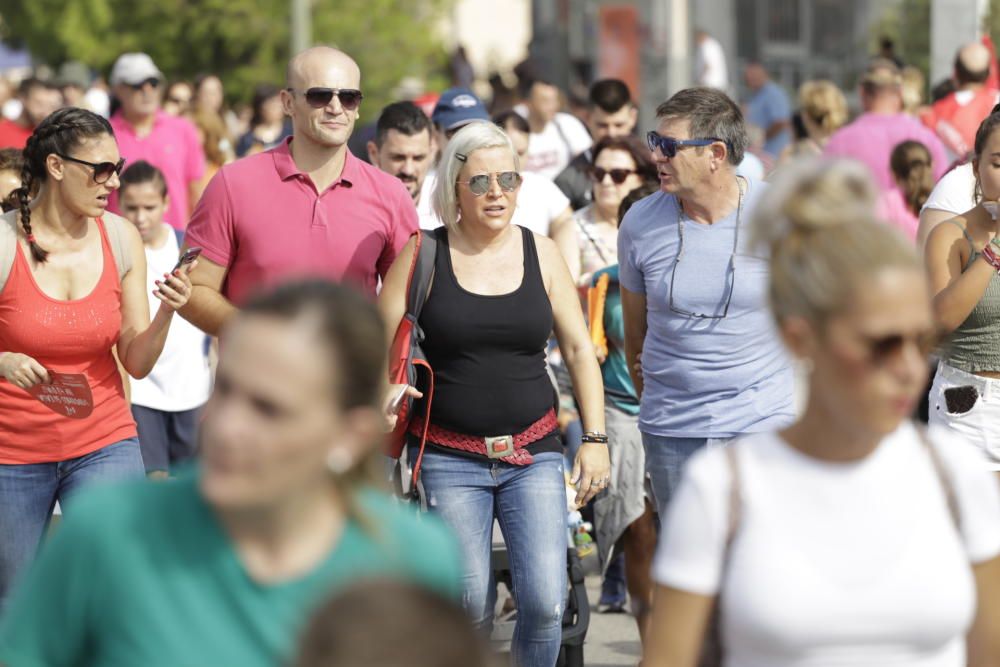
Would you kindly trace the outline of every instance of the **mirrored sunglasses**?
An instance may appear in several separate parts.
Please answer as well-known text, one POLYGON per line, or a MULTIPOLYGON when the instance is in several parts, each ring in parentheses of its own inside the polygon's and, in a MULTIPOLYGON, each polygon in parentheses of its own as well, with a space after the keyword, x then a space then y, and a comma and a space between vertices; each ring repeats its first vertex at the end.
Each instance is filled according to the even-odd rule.
MULTIPOLYGON (((476 196, 481 196, 485 194, 489 191, 493 174, 480 174, 470 178, 468 181, 458 181, 458 183, 467 185, 471 193, 476 196)), ((506 192, 510 192, 516 190, 522 182, 522 176, 518 172, 512 171, 499 172, 495 174, 497 182, 502 190, 506 192)))

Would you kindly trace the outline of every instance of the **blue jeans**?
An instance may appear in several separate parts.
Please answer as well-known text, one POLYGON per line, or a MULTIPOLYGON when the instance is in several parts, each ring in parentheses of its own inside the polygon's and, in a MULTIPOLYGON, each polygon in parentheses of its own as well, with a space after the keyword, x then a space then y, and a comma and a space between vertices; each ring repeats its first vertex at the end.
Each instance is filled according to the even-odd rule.
POLYGON ((677 438, 653 435, 643 432, 641 436, 645 452, 645 463, 661 524, 666 514, 666 509, 679 482, 684 465, 693 454, 710 442, 705 438, 677 438))
POLYGON ((456 534, 464 555, 463 604, 477 626, 489 633, 492 626, 495 585, 491 563, 492 533, 494 517, 498 520, 508 551, 517 610, 517 620, 512 643, 512 661, 519 667, 554 667, 561 644, 563 614, 567 589, 567 512, 563 457, 561 453, 549 452, 536 455, 532 464, 524 466, 476 460, 428 449, 423 458, 421 477, 429 509, 443 518, 456 534))
POLYGON ((143 478, 144 469, 137 437, 131 438, 104 447, 84 456, 54 463, 7 465, 0 463, 0 610, 18 571, 33 559, 47 527, 57 499, 64 511, 72 512, 73 497, 81 490, 93 484, 130 478, 143 478))

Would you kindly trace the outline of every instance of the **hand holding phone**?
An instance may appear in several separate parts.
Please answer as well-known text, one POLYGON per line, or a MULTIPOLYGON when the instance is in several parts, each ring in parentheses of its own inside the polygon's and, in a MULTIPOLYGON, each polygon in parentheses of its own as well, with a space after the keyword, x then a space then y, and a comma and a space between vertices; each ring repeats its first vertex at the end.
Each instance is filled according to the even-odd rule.
POLYGON ((387 414, 394 414, 398 412, 407 393, 408 385, 404 384, 394 396, 389 403, 387 407, 387 414))

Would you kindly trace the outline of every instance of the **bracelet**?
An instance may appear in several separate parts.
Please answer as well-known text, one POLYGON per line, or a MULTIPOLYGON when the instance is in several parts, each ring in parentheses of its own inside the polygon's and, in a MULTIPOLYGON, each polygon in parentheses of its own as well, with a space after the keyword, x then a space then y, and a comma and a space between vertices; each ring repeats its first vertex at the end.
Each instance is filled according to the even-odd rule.
POLYGON ((584 433, 581 439, 581 443, 589 443, 608 444, 608 438, 606 434, 595 431, 589 431, 584 433))
POLYGON ((1000 258, 991 247, 992 243, 985 246, 982 251, 982 256, 993 269, 1000 273, 1000 258))

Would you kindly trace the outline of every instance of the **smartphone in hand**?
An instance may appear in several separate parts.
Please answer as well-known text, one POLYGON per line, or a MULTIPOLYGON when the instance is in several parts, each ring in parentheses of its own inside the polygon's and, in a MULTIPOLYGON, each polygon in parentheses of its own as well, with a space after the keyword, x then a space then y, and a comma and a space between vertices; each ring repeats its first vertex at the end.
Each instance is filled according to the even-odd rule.
POLYGON ((203 249, 200 247, 190 247, 180 257, 177 263, 171 272, 171 273, 192 262, 201 254, 203 249))
POLYGON ((404 384, 388 405, 387 410, 388 414, 393 414, 398 413, 409 386, 404 384))

